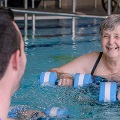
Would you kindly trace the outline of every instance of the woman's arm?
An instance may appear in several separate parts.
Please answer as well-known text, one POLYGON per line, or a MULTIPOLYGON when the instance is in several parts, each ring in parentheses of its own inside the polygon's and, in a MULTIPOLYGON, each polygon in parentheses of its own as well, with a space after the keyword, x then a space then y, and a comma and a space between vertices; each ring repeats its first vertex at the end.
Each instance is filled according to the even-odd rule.
POLYGON ((87 54, 86 54, 77 58, 70 62, 58 68, 54 68, 48 71, 55 72, 56 72, 58 76, 59 81, 58 84, 60 86, 72 86, 73 84, 73 78, 74 80, 73 74, 80 73, 86 74, 84 73, 90 74, 96 60, 99 54, 99 52, 92 52, 87 54))

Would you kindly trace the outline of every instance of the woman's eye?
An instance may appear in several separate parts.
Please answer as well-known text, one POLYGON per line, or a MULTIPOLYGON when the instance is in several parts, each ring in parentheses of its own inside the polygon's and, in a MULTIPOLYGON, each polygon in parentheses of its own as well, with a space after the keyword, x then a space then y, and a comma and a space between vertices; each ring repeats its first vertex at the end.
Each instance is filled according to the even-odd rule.
POLYGON ((103 35, 103 38, 109 38, 109 35, 103 35))
POLYGON ((117 36, 114 36, 116 39, 120 37, 117 36))
POLYGON ((120 37, 119 35, 116 35, 115 37, 114 35, 115 39, 119 39, 120 37))

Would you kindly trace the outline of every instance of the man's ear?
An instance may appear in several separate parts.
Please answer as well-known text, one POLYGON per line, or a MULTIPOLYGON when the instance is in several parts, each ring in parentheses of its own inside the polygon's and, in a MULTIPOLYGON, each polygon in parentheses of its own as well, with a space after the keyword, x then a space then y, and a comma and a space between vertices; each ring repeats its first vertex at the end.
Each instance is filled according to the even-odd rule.
POLYGON ((20 50, 16 50, 12 55, 11 57, 13 69, 18 70, 19 68, 20 55, 20 50))

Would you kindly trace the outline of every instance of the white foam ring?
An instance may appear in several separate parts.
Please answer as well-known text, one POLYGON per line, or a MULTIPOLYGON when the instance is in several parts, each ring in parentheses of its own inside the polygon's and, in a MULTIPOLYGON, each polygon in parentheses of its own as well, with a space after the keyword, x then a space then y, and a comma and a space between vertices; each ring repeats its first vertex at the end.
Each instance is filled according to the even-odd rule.
POLYGON ((57 107, 53 107, 50 112, 50 116, 53 117, 55 117, 57 114, 57 110, 60 108, 57 107))
POLYGON ((81 86, 83 86, 84 78, 85 74, 80 74, 79 77, 78 85, 81 86))
POLYGON ((50 72, 46 72, 44 78, 44 82, 47 82, 45 83, 49 82, 49 80, 50 72))
POLYGON ((110 100, 110 92, 111 84, 112 83, 108 82, 106 83, 105 84, 105 97, 104 102, 109 102, 110 100))

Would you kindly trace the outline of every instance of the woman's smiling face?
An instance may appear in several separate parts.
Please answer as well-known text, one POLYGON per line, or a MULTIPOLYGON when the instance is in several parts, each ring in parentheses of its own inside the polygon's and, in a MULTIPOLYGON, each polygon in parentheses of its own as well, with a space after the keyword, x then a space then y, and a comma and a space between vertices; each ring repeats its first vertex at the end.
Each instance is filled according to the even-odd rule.
POLYGON ((116 26, 114 30, 108 30, 110 29, 103 31, 103 33, 101 37, 101 43, 104 54, 109 57, 112 58, 120 57, 120 24, 116 26))

